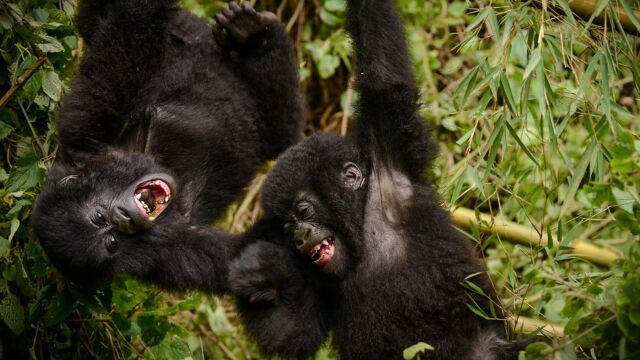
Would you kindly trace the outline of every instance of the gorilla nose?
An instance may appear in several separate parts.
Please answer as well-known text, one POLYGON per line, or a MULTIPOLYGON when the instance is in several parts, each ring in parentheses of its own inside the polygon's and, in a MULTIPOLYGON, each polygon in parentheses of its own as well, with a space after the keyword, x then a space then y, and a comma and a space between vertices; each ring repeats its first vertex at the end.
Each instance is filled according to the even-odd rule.
POLYGON ((110 219, 116 230, 119 232, 127 234, 135 234, 136 230, 130 215, 124 208, 120 207, 116 207, 112 209, 110 219))
POLYGON ((302 225, 297 227, 294 231, 294 237, 296 246, 299 250, 304 252, 308 246, 309 241, 308 241, 311 237, 312 232, 309 226, 302 225))

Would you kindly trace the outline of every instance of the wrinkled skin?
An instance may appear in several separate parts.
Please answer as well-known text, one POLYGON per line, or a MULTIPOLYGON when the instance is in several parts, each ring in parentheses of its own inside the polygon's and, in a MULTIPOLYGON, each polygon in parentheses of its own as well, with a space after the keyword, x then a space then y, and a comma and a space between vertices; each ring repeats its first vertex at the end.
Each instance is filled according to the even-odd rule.
POLYGON ((76 22, 88 49, 57 118, 61 152, 35 205, 32 223, 47 254, 59 270, 75 282, 92 284, 107 280, 119 273, 127 273, 170 289, 181 290, 196 288, 219 293, 226 289, 227 264, 240 240, 213 229, 210 225, 238 195, 253 177, 258 166, 278 154, 298 139, 301 128, 302 111, 293 46, 284 28, 272 13, 255 11, 248 3, 232 4, 216 17, 217 28, 212 31, 206 22, 176 7, 175 1, 127 0, 106 1, 84 0, 80 4, 76 22))

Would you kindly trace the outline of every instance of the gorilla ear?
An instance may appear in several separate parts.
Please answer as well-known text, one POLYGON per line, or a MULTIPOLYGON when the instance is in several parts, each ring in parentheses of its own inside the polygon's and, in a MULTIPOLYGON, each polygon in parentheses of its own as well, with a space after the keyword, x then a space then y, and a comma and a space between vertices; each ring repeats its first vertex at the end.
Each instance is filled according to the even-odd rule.
POLYGON ((341 177, 344 186, 353 190, 356 190, 360 188, 364 185, 365 179, 361 171, 355 163, 348 162, 343 165, 341 177))
POLYGON ((64 163, 58 163, 51 167, 48 173, 47 178, 47 182, 53 183, 64 186, 67 183, 78 177, 76 167, 70 164, 64 163))

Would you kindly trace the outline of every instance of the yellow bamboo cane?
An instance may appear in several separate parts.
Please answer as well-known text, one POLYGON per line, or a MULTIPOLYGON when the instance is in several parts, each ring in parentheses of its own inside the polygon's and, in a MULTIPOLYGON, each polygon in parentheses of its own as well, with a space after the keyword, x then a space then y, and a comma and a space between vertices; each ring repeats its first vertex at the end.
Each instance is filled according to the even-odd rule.
MULTIPOLYGON (((457 225, 468 229, 474 226, 483 232, 495 234, 507 241, 526 246, 546 246, 548 243, 547 235, 536 232, 534 228, 512 222, 499 219, 487 214, 480 213, 476 217, 476 213, 471 209, 459 207, 452 212, 452 216, 454 221, 457 225)), ((611 250, 600 247, 584 241, 576 240, 571 243, 572 253, 578 257, 586 260, 598 265, 608 267, 615 261, 621 258, 619 254, 611 250)))

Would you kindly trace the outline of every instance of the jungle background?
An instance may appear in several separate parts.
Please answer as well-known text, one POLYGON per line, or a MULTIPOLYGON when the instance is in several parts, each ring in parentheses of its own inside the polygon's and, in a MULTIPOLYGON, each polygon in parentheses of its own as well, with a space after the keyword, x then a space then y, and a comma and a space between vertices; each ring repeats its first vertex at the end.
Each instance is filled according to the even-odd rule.
MULTIPOLYGON (((517 333, 533 342, 521 359, 640 359, 640 45, 640 2, 627 0, 470 1, 396 0, 405 21, 416 76, 422 88, 422 115, 431 125, 442 151, 434 169, 445 205, 457 210, 455 219, 480 253, 517 333)), ((123 276, 109 286, 95 290, 80 289, 66 282, 46 259, 29 224, 31 206, 57 153, 55 115, 84 51, 74 25, 75 0, 0 0, 0 242, 0 358, 260 359, 264 357, 243 330, 230 299, 198 293, 170 294, 123 276)), ((351 107, 358 94, 349 89, 352 49, 344 27, 345 0, 263 0, 254 6, 276 12, 295 41, 300 68, 301 89, 307 97, 306 131, 348 132, 351 107)), ((242 232, 259 216, 258 193, 269 163, 216 226, 235 232, 242 232)), ((181 0, 184 7, 209 21, 226 4, 221 1, 181 0)), ((316 354, 316 359, 335 359, 338 355, 327 345, 316 354)), ((424 345, 407 350, 404 358, 419 357, 424 345)), ((490 316, 469 303, 478 316, 490 316)), ((468 291, 479 291, 467 282, 468 291)))

